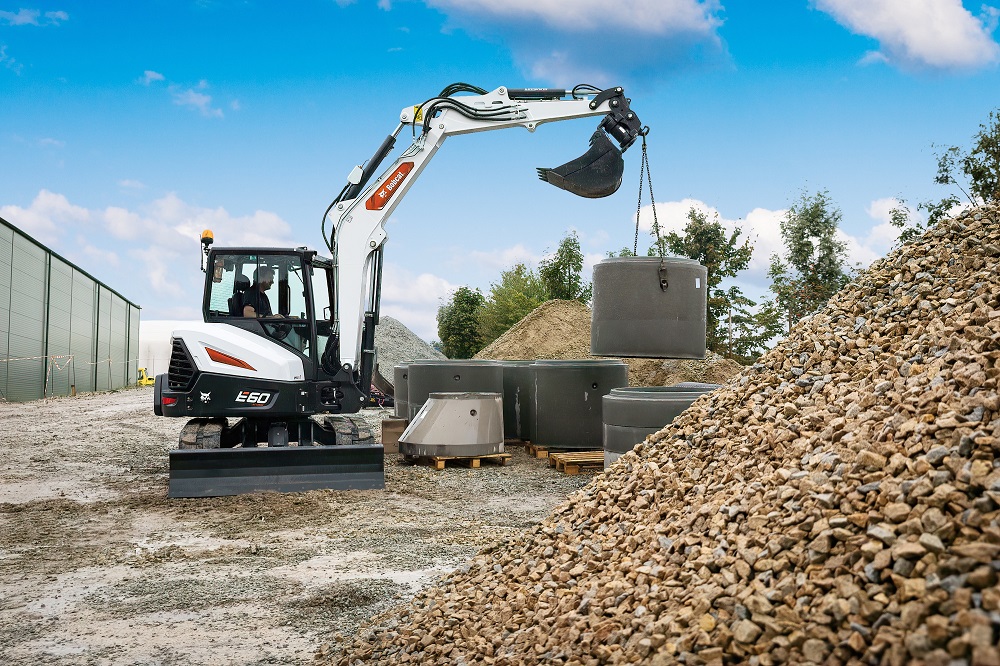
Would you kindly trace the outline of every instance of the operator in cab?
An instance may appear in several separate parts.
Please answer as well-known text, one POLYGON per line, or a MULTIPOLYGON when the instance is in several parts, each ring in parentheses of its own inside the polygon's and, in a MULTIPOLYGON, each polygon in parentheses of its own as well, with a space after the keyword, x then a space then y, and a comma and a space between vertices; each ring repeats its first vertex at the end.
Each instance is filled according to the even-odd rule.
POLYGON ((273 269, 267 266, 262 266, 255 270, 253 284, 246 291, 243 298, 243 317, 273 317, 270 301, 266 293, 272 286, 274 277, 273 269))

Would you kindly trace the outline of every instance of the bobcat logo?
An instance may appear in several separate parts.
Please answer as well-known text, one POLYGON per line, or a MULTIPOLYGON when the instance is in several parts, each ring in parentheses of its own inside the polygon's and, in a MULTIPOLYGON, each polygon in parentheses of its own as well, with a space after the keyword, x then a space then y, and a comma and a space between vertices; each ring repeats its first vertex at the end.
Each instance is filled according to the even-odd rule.
POLYGON ((206 392, 201 392, 200 394, 200 398, 202 403, 210 403, 211 399, 211 395, 210 392, 204 393, 206 392))

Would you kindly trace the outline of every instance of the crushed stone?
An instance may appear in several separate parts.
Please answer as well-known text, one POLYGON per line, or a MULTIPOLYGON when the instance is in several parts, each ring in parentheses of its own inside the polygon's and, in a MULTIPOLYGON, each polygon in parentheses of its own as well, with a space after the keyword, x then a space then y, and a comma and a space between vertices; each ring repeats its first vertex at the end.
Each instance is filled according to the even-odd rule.
POLYGON ((399 321, 391 317, 381 315, 375 333, 376 363, 376 370, 388 387, 392 387, 394 379, 394 367, 400 363, 420 359, 446 359, 445 355, 441 353, 399 321))
POLYGON ((541 524, 476 558, 357 636, 341 652, 326 647, 319 660, 340 664, 784 664, 1000 664, 1000 460, 1000 273, 1000 209, 984 206, 938 224, 922 237, 876 262, 750 368, 693 406, 562 504, 541 524))

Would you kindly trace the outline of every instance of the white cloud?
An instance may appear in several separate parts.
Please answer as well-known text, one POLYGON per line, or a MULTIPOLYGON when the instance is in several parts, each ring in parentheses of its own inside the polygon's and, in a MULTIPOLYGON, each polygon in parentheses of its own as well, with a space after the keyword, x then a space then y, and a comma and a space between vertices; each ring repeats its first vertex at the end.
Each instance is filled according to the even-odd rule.
POLYGON ((44 16, 49 20, 50 24, 57 25, 61 22, 69 20, 69 15, 64 11, 52 11, 46 12, 44 16))
POLYGON ((0 206, 0 216, 116 289, 144 308, 143 316, 156 318, 179 312, 188 312, 200 302, 202 275, 198 269, 201 230, 211 228, 218 240, 229 246, 294 246, 290 226, 274 213, 259 210, 247 215, 233 215, 223 208, 207 208, 188 204, 172 193, 134 210, 118 207, 89 209, 71 204, 65 196, 42 190, 28 207, 0 206), (130 259, 128 275, 121 274, 121 256, 130 259))
POLYGON ((584 260, 582 272, 585 281, 589 281, 593 273, 594 266, 601 261, 606 258, 607 254, 597 253, 584 253, 584 260))
POLYGON ((11 70, 20 75, 23 69, 23 65, 7 53, 7 46, 4 44, 0 44, 0 61, 6 68, 11 70))
POLYGON ((47 137, 39 140, 38 144, 43 147, 48 147, 61 148, 65 147, 65 142, 57 139, 47 137))
MULTIPOLYGON (((782 251, 780 232, 780 222, 786 214, 786 210, 753 209, 742 219, 729 219, 721 215, 718 210, 702 201, 688 198, 680 201, 656 203, 656 219, 663 235, 674 231, 681 234, 688 221, 688 212, 693 208, 711 219, 718 218, 726 231, 732 233, 737 227, 742 230, 741 240, 749 238, 755 248, 747 270, 739 276, 741 280, 765 287, 768 283, 767 274, 771 255, 782 251)), ((641 231, 638 252, 641 256, 645 250, 655 242, 652 235, 653 207, 648 204, 641 209, 639 218, 641 231)))
POLYGON ((574 54, 564 50, 553 50, 547 53, 539 54, 530 65, 530 76, 535 79, 546 81, 582 81, 595 82, 599 85, 609 85, 613 79, 615 72, 607 70, 603 61, 600 65, 595 62, 588 64, 582 64, 574 54))
POLYGON ((143 231, 143 224, 139 215, 119 207, 108 207, 103 213, 103 220, 105 225, 108 230, 115 238, 127 240, 138 238, 143 231))
POLYGON ((120 267, 120 259, 116 252, 98 248, 89 243, 85 237, 81 236, 77 236, 77 246, 80 253, 88 259, 87 263, 90 265, 97 265, 108 266, 116 268, 120 267))
POLYGON ((137 180, 129 179, 123 179, 118 182, 119 186, 131 190, 142 190, 146 188, 145 184, 137 180))
POLYGON ((415 274, 395 264, 386 263, 383 273, 381 312, 398 320, 424 339, 430 341, 437 339, 437 323, 436 319, 438 307, 451 297, 458 286, 450 283, 445 279, 430 273, 415 274))
POLYGON ((6 21, 10 26, 21 25, 38 25, 38 20, 40 13, 38 10, 31 10, 22 8, 17 13, 6 11, 0 11, 0 20, 6 21))
POLYGON ((506 0, 500 3, 493 0, 425 0, 428 5, 442 10, 453 9, 527 21, 539 21, 557 29, 587 32, 597 31, 612 27, 653 34, 667 34, 676 32, 711 33, 722 23, 716 15, 721 5, 715 0, 620 0, 611 6, 604 0, 577 0, 570 4, 562 0, 506 0))
POLYGON ((207 88, 207 82, 201 81, 196 88, 183 88, 172 84, 169 89, 175 105, 190 107, 196 109, 205 117, 223 118, 223 113, 221 109, 212 106, 212 97, 205 93, 199 91, 207 88))
POLYGON ((236 111, 240 111, 242 107, 240 101, 237 99, 235 99, 230 102, 230 106, 231 110, 236 111))
POLYGON ((136 81, 143 85, 149 86, 151 83, 159 81, 164 81, 165 79, 164 75, 158 72, 151 70, 145 70, 142 76, 136 81))
POLYGON ((189 251, 191 241, 198 242, 204 229, 212 229, 217 240, 232 246, 280 246, 293 245, 290 226, 276 214, 259 210, 248 216, 234 216, 222 207, 212 209, 187 204, 174 193, 170 193, 156 200, 144 209, 141 218, 145 234, 153 234, 157 242, 179 250, 189 251))
POLYGON ((865 211, 876 223, 870 230, 863 240, 863 245, 869 248, 880 257, 888 253, 902 231, 891 223, 891 214, 894 209, 904 209, 910 217, 916 216, 916 212, 894 197, 887 197, 872 201, 865 211))
POLYGON ((70 204, 67 197, 42 189, 27 209, 12 205, 0 206, 0 216, 43 244, 50 245, 57 241, 65 230, 74 228, 80 223, 87 223, 91 218, 91 213, 87 209, 70 204))
POLYGON ((521 71, 535 80, 561 86, 573 81, 584 81, 602 86, 625 83, 635 79, 647 81, 673 75, 683 69, 707 67, 729 57, 717 31, 722 24, 720 0, 620 0, 610 4, 602 0, 504 0, 424 0, 425 4, 446 14, 450 27, 459 27, 472 34, 505 44, 521 71), (608 48, 594 48, 598 44, 613 44, 614 57, 608 58, 608 48))
MULTIPOLYGON (((174 104, 197 110, 203 117, 216 118, 223 118, 224 114, 221 108, 213 105, 213 97, 206 92, 210 87, 207 80, 203 79, 193 86, 188 86, 172 83, 167 86, 167 90, 174 104)), ((165 81, 165 75, 152 70, 145 70, 142 76, 137 79, 137 83, 148 86, 155 82, 165 81)), ((234 111, 239 111, 241 107, 239 100, 233 99, 228 106, 234 111)))
POLYGON ((8 25, 14 26, 19 25, 32 25, 36 26, 45 25, 56 25, 69 19, 68 14, 64 11, 49 11, 44 14, 45 21, 40 23, 39 19, 41 14, 38 10, 21 8, 18 12, 0 11, 0 21, 6 21, 8 25))
POLYGON ((141 249, 137 248, 130 251, 129 255, 137 260, 136 264, 142 267, 142 274, 155 294, 161 297, 181 299, 189 292, 185 290, 178 278, 177 261, 180 257, 161 252, 157 247, 141 249))
POLYGON ((523 263, 530 267, 536 266, 543 256, 530 250, 521 243, 519 243, 511 247, 489 251, 471 251, 467 255, 471 263, 495 272, 499 275, 500 271, 506 270, 518 263, 523 263))
MULTIPOLYGON (((961 0, 813 0, 816 7, 834 17, 837 22, 856 33, 879 40, 882 55, 890 62, 907 67, 926 67, 938 69, 970 69, 996 63, 1000 58, 1000 46, 990 37, 997 13, 986 7, 985 18, 977 18, 963 7, 961 0)), ((861 62, 872 62, 875 58, 869 54, 861 62)))

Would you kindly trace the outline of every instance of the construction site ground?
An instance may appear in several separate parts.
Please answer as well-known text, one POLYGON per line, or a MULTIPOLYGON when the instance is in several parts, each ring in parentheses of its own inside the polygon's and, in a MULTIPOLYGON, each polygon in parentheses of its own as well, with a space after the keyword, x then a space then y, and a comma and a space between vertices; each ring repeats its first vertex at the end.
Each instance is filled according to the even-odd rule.
MULTIPOLYGON (((338 641, 337 633, 350 636, 359 624, 467 561, 475 552, 501 542, 548 515, 553 507, 590 479, 590 474, 568 477, 513 446, 511 465, 443 469, 405 464, 397 455, 386 456, 386 490, 257 495, 181 500, 166 498, 168 450, 173 448, 184 420, 153 416, 151 387, 22 403, 0 403, 0 664, 310 664, 319 645, 338 641)), ((367 414, 373 423, 387 412, 367 414)))

